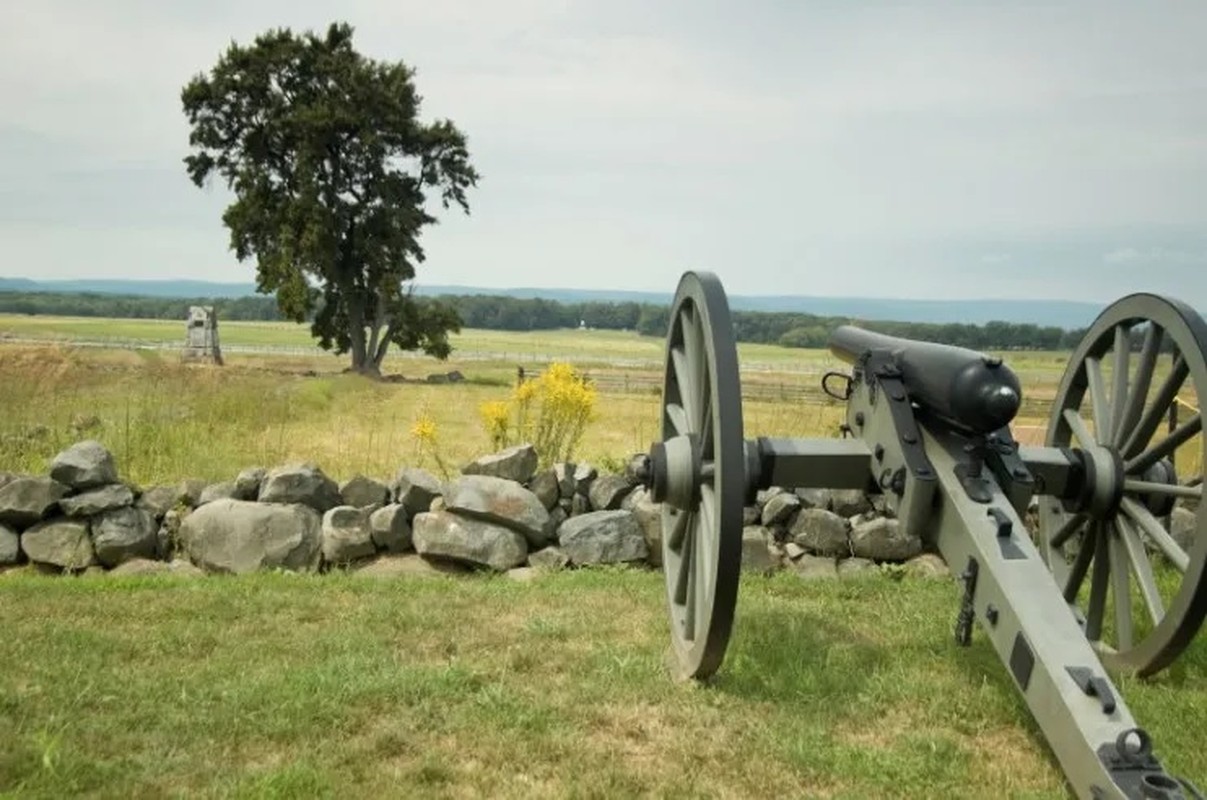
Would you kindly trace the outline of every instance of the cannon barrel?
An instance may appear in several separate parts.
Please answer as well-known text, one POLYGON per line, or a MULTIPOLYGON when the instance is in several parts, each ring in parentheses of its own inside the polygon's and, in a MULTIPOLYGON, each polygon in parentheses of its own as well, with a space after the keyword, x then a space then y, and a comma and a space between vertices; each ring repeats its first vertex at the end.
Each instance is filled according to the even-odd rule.
POLYGON ((975 434, 989 433, 1008 425, 1019 410, 1022 394, 1019 379, 999 358, 965 348, 893 337, 844 324, 831 334, 830 349, 840 359, 853 364, 872 352, 884 353, 901 372, 902 380, 910 397, 922 407, 975 434))

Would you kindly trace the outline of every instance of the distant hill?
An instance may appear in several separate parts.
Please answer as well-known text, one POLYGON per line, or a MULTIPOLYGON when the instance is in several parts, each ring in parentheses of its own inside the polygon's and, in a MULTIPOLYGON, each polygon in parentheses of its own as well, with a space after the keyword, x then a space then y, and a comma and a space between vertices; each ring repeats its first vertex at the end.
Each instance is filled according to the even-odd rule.
MULTIPOLYGON (((1007 300, 985 299, 950 301, 844 297, 772 296, 731 295, 728 300, 734 310, 802 313, 867 320, 889 320, 906 322, 957 323, 983 324, 992 321, 1004 321, 1070 329, 1088 326, 1103 308, 1100 304, 1062 300, 1007 300)), ((254 284, 209 282, 193 280, 39 280, 0 277, 0 291, 45 292, 84 292, 172 298, 235 298, 256 294, 254 284)), ((666 304, 671 301, 672 292, 652 292, 533 288, 511 288, 505 289, 448 285, 416 285, 416 293, 424 295, 484 295, 547 299, 564 302, 628 302, 666 304)))

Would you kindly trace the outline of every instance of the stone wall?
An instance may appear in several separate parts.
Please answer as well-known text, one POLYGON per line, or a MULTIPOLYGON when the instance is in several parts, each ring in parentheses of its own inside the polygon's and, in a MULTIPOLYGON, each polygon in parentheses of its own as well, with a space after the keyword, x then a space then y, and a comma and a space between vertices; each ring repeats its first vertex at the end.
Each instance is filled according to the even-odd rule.
MULTIPOLYGON (((113 456, 95 441, 82 441, 57 455, 47 476, 0 475, 0 569, 29 562, 41 570, 70 573, 110 570, 118 574, 169 572, 186 574, 237 573, 276 569, 306 571, 349 569, 368 574, 489 570, 525 576, 535 569, 618 563, 661 566, 661 511, 627 468, 622 474, 601 474, 590 465, 561 463, 540 471, 535 450, 526 444, 477 459, 447 482, 418 467, 403 467, 388 481, 357 475, 340 486, 312 463, 245 469, 228 481, 210 484, 197 481, 141 489, 121 481, 113 456)), ((759 494, 756 504, 744 510, 743 569, 766 573, 787 568, 806 578, 828 577, 895 562, 926 574, 946 574, 941 561, 860 492, 772 489, 759 494)))

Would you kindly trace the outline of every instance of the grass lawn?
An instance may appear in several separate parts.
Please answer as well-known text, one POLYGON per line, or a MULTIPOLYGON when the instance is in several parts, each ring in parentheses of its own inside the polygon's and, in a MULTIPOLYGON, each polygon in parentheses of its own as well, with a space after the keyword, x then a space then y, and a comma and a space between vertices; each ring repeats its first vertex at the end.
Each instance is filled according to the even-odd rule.
MULTIPOLYGON (((721 673, 711 687, 671 683, 660 664, 667 641, 660 576, 653 572, 608 569, 544 575, 531 585, 488 577, 381 579, 273 574, 210 579, 0 576, 0 599, 6 611, 0 673, 0 791, 15 797, 104 796, 325 797, 783 797, 1067 797, 1061 775, 996 657, 981 639, 966 651, 950 642, 958 595, 954 582, 870 576, 809 585, 790 575, 744 579, 734 640, 721 673)), ((1207 776, 1207 754, 1195 732, 1207 714, 1207 642, 1200 640, 1171 672, 1149 685, 1124 679, 1121 690, 1171 768, 1189 777, 1207 776)))

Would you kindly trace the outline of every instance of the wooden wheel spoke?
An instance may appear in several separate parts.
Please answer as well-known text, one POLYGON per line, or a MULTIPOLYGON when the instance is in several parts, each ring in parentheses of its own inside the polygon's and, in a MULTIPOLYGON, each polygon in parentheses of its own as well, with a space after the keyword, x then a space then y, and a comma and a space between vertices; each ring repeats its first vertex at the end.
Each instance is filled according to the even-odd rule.
POLYGON ((681 406, 685 412, 687 430, 683 433, 694 432, 692 421, 697 417, 695 407, 700 395, 699 388, 695 382, 695 376, 692 372, 687 356, 682 348, 671 348, 670 353, 681 406))
POLYGON ((1143 506, 1131 498, 1124 497, 1121 503, 1121 510, 1131 522, 1138 526, 1143 533, 1149 537, 1179 571, 1185 573, 1189 566, 1189 556, 1175 541, 1155 517, 1143 506))
POLYGON ((1063 594, 1067 603, 1074 603, 1087 574, 1094 556, 1094 542, 1092 536, 1088 533, 1082 537, 1081 545, 1076 558, 1063 586, 1063 594))
POLYGON ((1092 546, 1094 550, 1089 601, 1086 616, 1086 634, 1089 641, 1097 642, 1101 640, 1105 613, 1107 589, 1110 578, 1110 566, 1109 543, 1107 532, 1100 526, 1095 526, 1092 542, 1083 542, 1083 547, 1092 546))
POLYGON ((668 403, 665 407, 665 412, 675 430, 678 435, 685 435, 691 432, 687 413, 681 404, 677 403, 668 403))
POLYGON ((1125 471, 1129 473, 1142 473, 1154 464, 1164 458, 1170 457, 1178 447, 1185 443, 1202 431, 1202 419, 1200 413, 1196 413, 1193 417, 1181 424, 1165 438, 1139 455, 1127 461, 1125 471))
POLYGON ((1112 525, 1109 534, 1109 559, 1115 610, 1116 634, 1116 642, 1120 650, 1130 650, 1133 644, 1133 625, 1129 568, 1129 563, 1125 546, 1117 526, 1112 525))
POLYGON ((1195 486, 1159 483, 1127 478, 1124 482, 1124 491, 1140 494, 1156 494, 1198 500, 1202 499, 1202 486, 1195 486))
POLYGON ((1063 523, 1061 527, 1049 540, 1049 546, 1053 549, 1058 550, 1074 535, 1081 531, 1089 516, 1083 513, 1079 513, 1071 516, 1063 523))
POLYGON ((1161 386, 1153 400, 1146 408, 1139 422, 1128 436, 1121 449, 1124 458, 1128 460, 1145 449, 1159 427, 1169 408, 1174 402, 1184 382, 1189 374, 1189 364, 1180 352, 1174 361, 1170 372, 1161 386))
POLYGON ((682 605, 688 605, 690 577, 693 571, 693 564, 695 541, 693 526, 689 526, 688 532, 683 541, 683 546, 678 564, 677 577, 673 596, 675 603, 682 605))
POLYGON ((1120 418, 1120 423, 1114 432, 1113 443, 1117 448, 1122 448, 1136 427, 1148 396, 1151 386, 1154 371, 1164 338, 1164 331, 1154 324, 1150 324, 1146 333, 1139 357, 1134 380, 1126 401, 1125 408, 1120 418))
POLYGON ((1141 539, 1126 518, 1117 518, 1116 524, 1144 602, 1154 625, 1158 625, 1165 616, 1165 606, 1157 586, 1150 562, 1141 539))
POLYGON ((1084 421, 1075 409, 1066 409, 1063 413, 1063 418, 1069 426, 1073 435, 1084 448, 1088 448, 1096 444, 1096 439, 1090 432, 1084 421))
POLYGON ((668 549, 680 554, 683 548, 684 538, 690 524, 692 513, 685 511, 679 511, 675 516, 672 528, 668 535, 667 542, 668 549))
POLYGON ((1123 419, 1127 409, 1130 350, 1129 327, 1122 324, 1115 327, 1115 333, 1113 375, 1113 390, 1111 396, 1111 408, 1110 435, 1105 439, 1105 443, 1112 443, 1122 427, 1123 419))
POLYGON ((1104 444, 1110 440, 1111 426, 1111 407, 1106 395, 1100 360, 1092 357, 1085 360, 1085 368, 1088 381, 1095 432, 1094 440, 1099 444, 1104 444))

